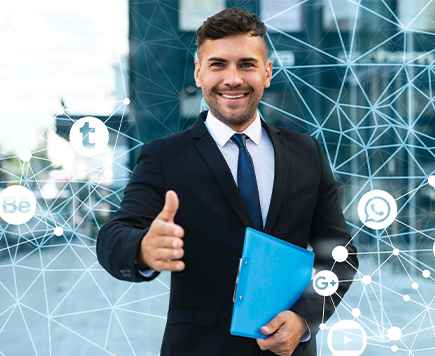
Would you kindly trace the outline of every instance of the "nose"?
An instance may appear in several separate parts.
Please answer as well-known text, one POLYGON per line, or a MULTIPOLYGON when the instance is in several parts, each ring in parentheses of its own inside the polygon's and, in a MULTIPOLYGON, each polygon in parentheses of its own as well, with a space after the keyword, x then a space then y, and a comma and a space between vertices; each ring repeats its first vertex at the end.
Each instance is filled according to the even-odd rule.
POLYGON ((232 87, 243 84, 243 81, 242 76, 240 72, 236 66, 229 66, 225 74, 224 84, 225 84, 232 87))

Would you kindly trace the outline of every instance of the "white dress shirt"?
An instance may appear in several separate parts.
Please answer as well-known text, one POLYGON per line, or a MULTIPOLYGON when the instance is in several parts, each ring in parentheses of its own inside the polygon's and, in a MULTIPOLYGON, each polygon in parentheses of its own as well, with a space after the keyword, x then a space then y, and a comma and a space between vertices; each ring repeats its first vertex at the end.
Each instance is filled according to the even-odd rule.
MULTIPOLYGON (((245 141, 247 148, 252 158, 258 187, 263 224, 265 227, 266 219, 268 213, 273 186, 275 169, 274 150, 270 139, 261 124, 261 120, 257 111, 256 118, 242 133, 247 135, 250 139, 245 141)), ((235 131, 212 115, 209 110, 205 124, 210 134, 217 144, 229 167, 234 179, 237 185, 237 175, 239 151, 239 147, 230 138, 238 132, 235 131)))

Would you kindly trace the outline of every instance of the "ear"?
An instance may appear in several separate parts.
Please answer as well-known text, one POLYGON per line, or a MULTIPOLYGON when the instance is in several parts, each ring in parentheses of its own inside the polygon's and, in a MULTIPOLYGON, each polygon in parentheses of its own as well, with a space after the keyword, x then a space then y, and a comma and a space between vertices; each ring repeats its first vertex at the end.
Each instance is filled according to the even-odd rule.
POLYGON ((199 60, 195 60, 195 61, 194 77, 196 85, 199 89, 201 86, 201 81, 199 76, 200 68, 200 64, 199 60))
POLYGON ((265 67, 266 75, 264 87, 266 88, 270 87, 270 83, 272 78, 272 73, 273 67, 272 62, 268 60, 266 63, 265 67))

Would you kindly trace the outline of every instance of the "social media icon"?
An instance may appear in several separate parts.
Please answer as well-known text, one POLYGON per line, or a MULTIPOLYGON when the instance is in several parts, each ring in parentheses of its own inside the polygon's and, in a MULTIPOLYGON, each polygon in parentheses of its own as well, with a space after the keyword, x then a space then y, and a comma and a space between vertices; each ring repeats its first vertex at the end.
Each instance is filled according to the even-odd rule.
POLYGON ((333 294, 337 291, 339 284, 338 278, 335 273, 328 270, 324 270, 317 273, 313 279, 313 286, 315 290, 319 295, 324 296, 329 296, 333 294))
POLYGON ((86 156, 93 156, 102 152, 107 146, 109 139, 109 133, 107 127, 102 121, 94 117, 83 117, 74 123, 70 130, 70 142, 74 150, 80 154, 86 156))
POLYGON ((395 200, 389 193, 382 190, 374 190, 365 194, 360 200, 358 206, 358 214, 361 221, 370 228, 375 229, 384 229, 391 225, 394 221, 397 215, 397 205, 395 200))
POLYGON ((20 225, 26 223, 34 216, 36 209, 36 199, 33 193, 27 188, 20 186, 10 186, 2 191, 0 194, 0 217, 6 222, 13 225, 20 225))
POLYGON ((358 356, 362 354, 367 345, 367 335, 363 327, 358 323, 352 320, 345 320, 338 322, 330 329, 327 340, 328 346, 333 354, 336 356, 358 356))

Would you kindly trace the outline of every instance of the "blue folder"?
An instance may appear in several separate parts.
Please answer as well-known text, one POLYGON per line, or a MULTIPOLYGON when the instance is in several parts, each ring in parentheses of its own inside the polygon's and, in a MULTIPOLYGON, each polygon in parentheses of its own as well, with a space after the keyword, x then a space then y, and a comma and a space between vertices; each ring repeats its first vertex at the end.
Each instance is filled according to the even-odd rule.
POLYGON ((247 227, 246 231, 242 257, 240 261, 234 296, 233 314, 230 332, 234 335, 246 337, 264 339, 268 337, 261 333, 260 328, 268 323, 279 313, 289 309, 299 298, 308 285, 311 279, 314 260, 314 253, 298 246, 247 227))

